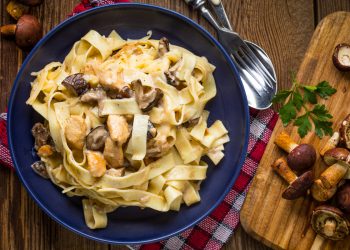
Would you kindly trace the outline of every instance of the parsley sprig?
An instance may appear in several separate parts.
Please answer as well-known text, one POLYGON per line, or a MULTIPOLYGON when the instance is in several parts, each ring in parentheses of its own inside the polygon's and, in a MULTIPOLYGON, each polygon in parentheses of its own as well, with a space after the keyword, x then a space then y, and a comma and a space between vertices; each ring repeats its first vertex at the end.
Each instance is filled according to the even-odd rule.
POLYGON ((276 94, 272 101, 274 104, 279 103, 284 104, 279 110, 279 114, 284 126, 285 126, 294 121, 294 125, 298 127, 298 132, 301 138, 305 137, 312 129, 312 125, 311 122, 313 122, 316 135, 321 138, 325 135, 330 135, 333 133, 332 126, 332 116, 326 108, 324 104, 317 104, 318 100, 318 96, 323 99, 327 99, 335 93, 337 90, 330 86, 327 81, 322 81, 315 86, 307 85, 298 82, 293 75, 293 81, 292 79, 293 87, 289 90, 283 90, 276 94), (309 103, 312 105, 305 106, 309 103), (299 111, 303 110, 303 112, 299 111))

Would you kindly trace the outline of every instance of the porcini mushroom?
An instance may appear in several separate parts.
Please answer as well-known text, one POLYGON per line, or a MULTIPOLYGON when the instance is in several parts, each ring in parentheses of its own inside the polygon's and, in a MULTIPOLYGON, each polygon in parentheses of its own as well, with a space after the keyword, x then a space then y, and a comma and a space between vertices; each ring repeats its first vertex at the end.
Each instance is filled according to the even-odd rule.
POLYGON ((338 144, 340 140, 340 134, 338 132, 334 132, 332 136, 327 142, 324 146, 320 151, 320 155, 323 156, 324 156, 325 152, 331 149, 336 148, 336 147, 338 144))
POLYGON ((347 213, 350 213, 350 182, 347 182, 339 188, 336 195, 336 202, 339 208, 343 211, 347 213))
POLYGON ((25 5, 31 6, 35 6, 39 5, 44 1, 42 0, 16 0, 19 2, 25 5))
POLYGON ((49 175, 48 175, 45 162, 41 161, 36 161, 38 162, 34 162, 31 166, 32 169, 35 173, 44 178, 47 179, 49 178, 49 175))
POLYGON ((341 240, 345 238, 349 233, 348 222, 344 215, 338 208, 327 205, 322 205, 315 208, 312 215, 311 222, 312 227, 316 233, 328 239, 335 240, 341 240))
POLYGON ((98 102, 107 98, 106 92, 101 88, 97 88, 95 89, 91 89, 87 91, 83 94, 80 97, 81 102, 86 103, 93 104, 98 103, 98 102))
POLYGON ((332 57, 333 63, 336 68, 341 71, 350 71, 350 45, 345 43, 340 43, 342 44, 339 44, 335 47, 334 52, 332 57))
POLYGON ((340 143, 349 149, 350 149, 350 114, 342 121, 340 129, 340 143))
POLYGON ((336 186, 329 189, 325 188, 321 180, 320 179, 316 179, 318 180, 315 180, 311 187, 311 194, 314 199, 320 202, 323 202, 328 200, 333 197, 337 190, 337 188, 336 186))
POLYGON ((17 20, 22 16, 27 13, 28 13, 29 9, 29 7, 22 4, 14 0, 11 0, 7 5, 6 9, 9 14, 16 20, 17 20))
POLYGON ((35 149, 37 150, 41 147, 49 143, 50 138, 51 138, 49 129, 48 128, 48 127, 43 124, 39 122, 37 123, 35 123, 31 130, 32 134, 35 139, 35 149))
POLYGON ((75 73, 77 74, 73 74, 67 77, 62 81, 62 85, 72 94, 76 96, 80 96, 81 95, 87 91, 89 87, 89 85, 85 79, 83 78, 83 74, 81 73, 75 73))
POLYGON ((170 49, 169 44, 169 40, 165 37, 164 37, 160 39, 159 42, 158 50, 158 54, 161 58, 163 56, 168 52, 169 52, 170 49))
POLYGON ((346 174, 350 166, 350 152, 347 150, 343 148, 335 148, 327 151, 324 155, 324 160, 327 165, 331 165, 331 166, 321 173, 320 178, 324 186, 328 189, 335 187, 346 174))
POLYGON ((311 168, 314 164, 316 160, 316 152, 312 145, 306 144, 302 144, 298 145, 292 140, 288 134, 282 132, 276 137, 275 142, 277 146, 278 146, 288 153, 287 161, 290 168, 299 173, 311 168))
POLYGON ((156 88, 151 88, 146 92, 140 80, 132 81, 132 85, 135 91, 135 94, 136 100, 140 108, 143 112, 149 112, 153 107, 157 106, 159 102, 163 96, 163 92, 160 89, 156 88))
POLYGON ((37 18, 31 15, 25 15, 21 16, 18 21, 17 24, 11 24, 5 25, 0 28, 1 32, 1 34, 7 37, 15 36, 15 40, 17 45, 22 48, 29 48, 33 46, 39 41, 42 36, 42 27, 37 18))
POLYGON ((99 126, 90 131, 86 138, 86 147, 88 150, 99 151, 103 151, 105 144, 105 142, 108 136, 108 132, 104 126, 99 126))
POLYGON ((156 137, 157 133, 157 131, 152 122, 150 121, 148 121, 147 139, 149 140, 156 137))
POLYGON ((314 180, 314 176, 311 170, 304 173, 300 176, 296 176, 294 172, 290 169, 285 159, 283 157, 278 159, 273 163, 272 168, 285 180, 289 183, 289 187, 283 192, 282 196, 284 199, 291 200, 296 199, 304 195, 306 192, 311 186, 314 180))

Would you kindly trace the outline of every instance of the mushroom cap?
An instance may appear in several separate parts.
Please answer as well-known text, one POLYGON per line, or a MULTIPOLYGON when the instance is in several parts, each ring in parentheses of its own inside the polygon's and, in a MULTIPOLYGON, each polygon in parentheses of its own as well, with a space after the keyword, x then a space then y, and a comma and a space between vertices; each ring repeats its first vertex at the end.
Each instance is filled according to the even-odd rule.
POLYGON ((342 44, 339 44, 335 47, 334 52, 332 57, 333 63, 338 70, 343 71, 350 71, 350 45, 345 43, 340 43, 342 44))
POLYGON ((349 149, 350 149, 350 113, 342 122, 340 126, 340 131, 339 129, 340 135, 340 142, 341 144, 349 149))
POLYGON ((336 201, 338 205, 339 208, 343 211, 347 213, 350 213, 350 182, 347 182, 339 188, 336 194, 336 201))
POLYGON ((297 199, 298 198, 304 195, 308 189, 312 186, 314 179, 314 175, 312 171, 311 170, 306 172, 300 176, 293 182, 291 183, 287 189, 283 192, 282 197, 283 198, 289 200, 297 199))
POLYGON ((290 168, 299 173, 303 172, 306 170, 311 168, 314 164, 316 160, 316 152, 313 146, 312 146, 308 144, 301 144, 298 146, 290 152, 287 158, 287 162, 290 167, 290 168))
POLYGON ((31 6, 35 6, 39 5, 44 1, 42 0, 16 0, 19 2, 25 5, 31 6))
POLYGON ((324 156, 324 160, 327 165, 332 165, 339 161, 342 162, 350 167, 350 153, 347 149, 343 148, 333 148, 335 149, 331 149, 325 152, 324 156))
POLYGON ((327 205, 321 205, 314 209, 311 220, 312 227, 317 234, 319 234, 325 238, 333 240, 341 240, 345 238, 349 233, 348 221, 345 217, 341 210, 338 209, 338 208, 327 205), (325 233, 325 225, 327 221, 335 221, 335 230, 333 235, 328 235, 330 234, 325 233))
POLYGON ((105 144, 105 142, 108 136, 108 132, 104 126, 99 126, 90 131, 86 138, 86 147, 88 150, 99 151, 103 151, 105 144))
POLYGON ((31 15, 23 15, 18 21, 16 27, 15 37, 16 43, 19 47, 26 48, 28 48, 33 46, 41 39, 42 35, 42 27, 37 18, 31 15))

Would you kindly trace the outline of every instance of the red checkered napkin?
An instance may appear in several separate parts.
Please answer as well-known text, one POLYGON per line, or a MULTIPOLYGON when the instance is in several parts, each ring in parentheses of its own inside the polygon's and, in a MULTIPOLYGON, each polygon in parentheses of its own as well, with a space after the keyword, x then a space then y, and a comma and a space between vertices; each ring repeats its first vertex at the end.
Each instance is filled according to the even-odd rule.
MULTIPOLYGON (((250 108, 250 131, 247 157, 237 180, 233 187, 222 203, 207 217, 198 224, 192 228, 187 230, 179 235, 163 241, 151 244, 129 246, 133 249, 149 250, 168 249, 172 250, 181 249, 201 249, 216 250, 221 248, 228 240, 239 224, 239 213, 247 193, 248 188, 264 152, 278 118, 278 115, 271 109, 259 111, 250 108)), ((6 129, 6 114, 0 114, 0 164, 13 169, 13 167, 8 147, 6 129)), ((127 0, 83 0, 80 4, 75 7, 71 15, 78 13, 96 6, 121 2, 127 2, 127 0)))

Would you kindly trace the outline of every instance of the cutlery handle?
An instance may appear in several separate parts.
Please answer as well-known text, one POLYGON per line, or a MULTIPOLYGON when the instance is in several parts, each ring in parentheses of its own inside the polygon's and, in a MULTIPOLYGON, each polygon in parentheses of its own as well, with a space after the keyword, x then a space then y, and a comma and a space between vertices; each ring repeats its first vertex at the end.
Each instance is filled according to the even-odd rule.
POLYGON ((226 28, 230 30, 233 30, 226 12, 222 3, 221 0, 209 0, 211 6, 213 10, 217 16, 219 20, 220 23, 226 28))
POLYGON ((199 9, 203 17, 218 31, 216 32, 220 32, 220 31, 222 28, 218 22, 216 21, 214 17, 208 9, 203 5, 199 7, 199 9))

